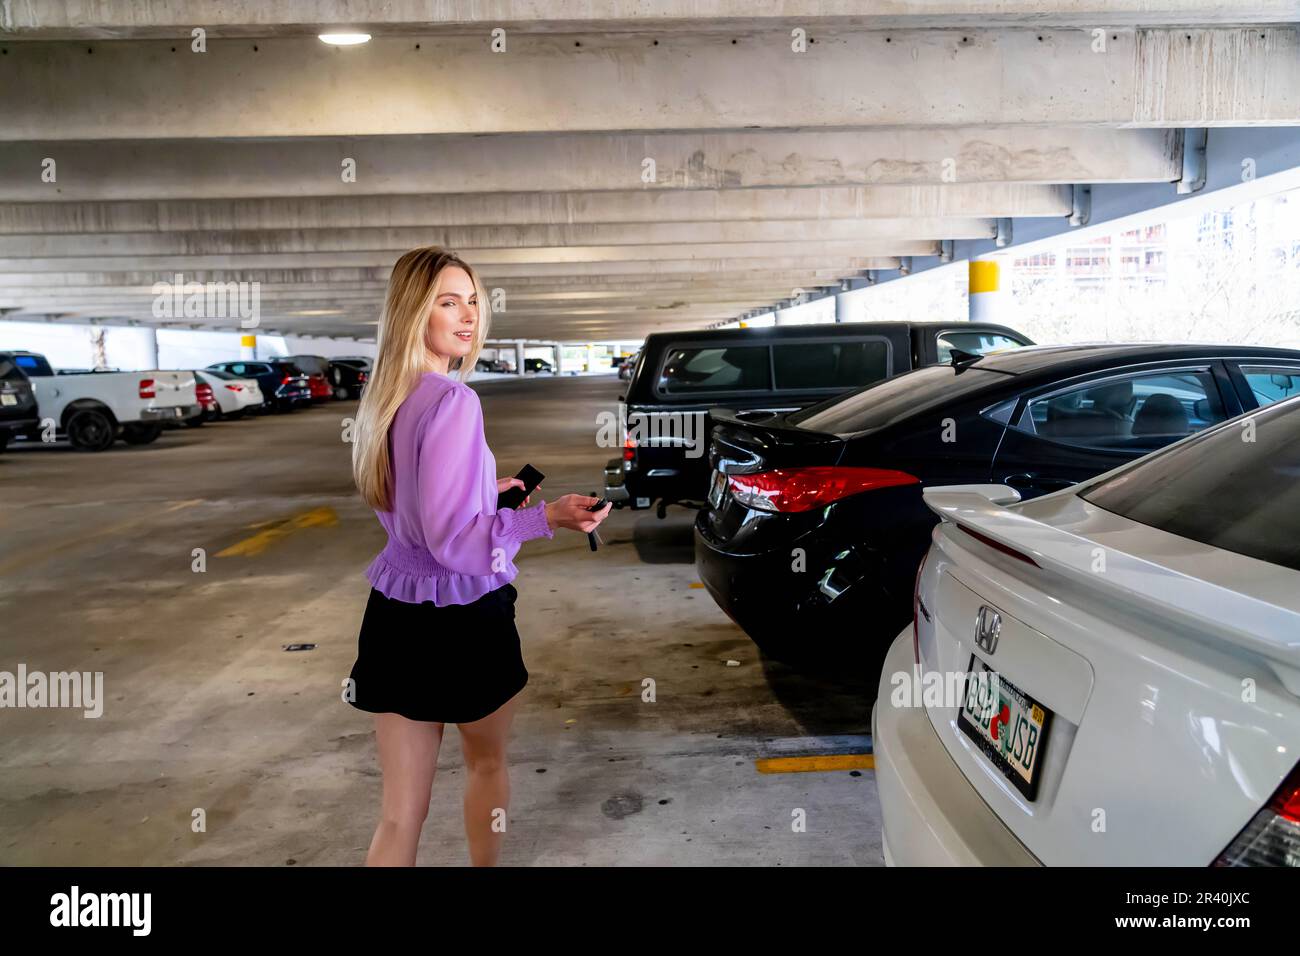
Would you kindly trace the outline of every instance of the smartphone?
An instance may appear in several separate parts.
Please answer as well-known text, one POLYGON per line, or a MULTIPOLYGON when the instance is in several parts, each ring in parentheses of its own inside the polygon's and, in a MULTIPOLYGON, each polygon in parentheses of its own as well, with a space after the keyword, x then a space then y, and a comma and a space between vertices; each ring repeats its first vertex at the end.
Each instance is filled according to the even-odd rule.
POLYGON ((544 478, 543 474, 528 463, 515 477, 524 482, 525 488, 512 487, 499 494, 497 504, 497 509, 510 508, 518 508, 528 496, 534 491, 544 478))

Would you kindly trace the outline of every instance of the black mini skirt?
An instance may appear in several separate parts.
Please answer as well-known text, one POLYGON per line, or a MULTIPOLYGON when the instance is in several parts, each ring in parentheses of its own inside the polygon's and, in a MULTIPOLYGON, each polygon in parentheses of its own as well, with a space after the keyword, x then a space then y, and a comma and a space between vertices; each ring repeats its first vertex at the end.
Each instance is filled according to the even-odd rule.
POLYGON ((516 695, 529 680, 514 619, 517 590, 509 582, 469 604, 440 606, 428 601, 416 605, 391 599, 372 587, 358 637, 358 655, 350 675, 351 705, 369 713, 395 713, 412 720, 451 723, 468 723, 487 717, 516 695))

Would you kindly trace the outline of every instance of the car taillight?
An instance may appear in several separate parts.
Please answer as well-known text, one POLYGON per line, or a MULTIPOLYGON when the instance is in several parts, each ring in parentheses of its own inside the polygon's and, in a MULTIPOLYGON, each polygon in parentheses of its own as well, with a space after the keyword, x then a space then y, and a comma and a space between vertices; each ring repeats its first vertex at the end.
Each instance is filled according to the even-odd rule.
POLYGON ((624 461, 630 461, 634 460, 637 446, 635 440, 629 437, 625 439, 623 449, 622 456, 624 461))
POLYGON ((211 386, 205 383, 201 383, 196 386, 196 392, 197 398, 200 403, 211 403, 215 401, 214 395, 211 386))
POLYGON ((368 380, 368 375, 362 371, 358 376, 358 383, 366 383, 368 380))
POLYGON ((1287 777, 1269 801, 1215 861, 1214 866, 1251 866, 1300 867, 1300 764, 1287 777))
POLYGON ((913 610, 914 614, 913 629, 914 657, 917 667, 921 664, 919 649, 919 621, 923 612, 929 621, 929 615, 920 599, 920 586, 923 573, 929 554, 928 549, 921 561, 916 574, 914 586, 914 599, 913 610))
POLYGON ((285 375, 282 379, 281 383, 282 385, 291 383, 292 377, 293 376, 285 375))
POLYGON ((145 399, 156 398, 155 387, 155 380, 150 378, 139 380, 138 393, 140 398, 145 399))
POLYGON ((780 469, 754 474, 728 476, 730 492, 740 504, 759 510, 783 513, 804 512, 852 495, 871 490, 919 483, 919 478, 900 471, 863 467, 814 466, 808 467, 780 469))

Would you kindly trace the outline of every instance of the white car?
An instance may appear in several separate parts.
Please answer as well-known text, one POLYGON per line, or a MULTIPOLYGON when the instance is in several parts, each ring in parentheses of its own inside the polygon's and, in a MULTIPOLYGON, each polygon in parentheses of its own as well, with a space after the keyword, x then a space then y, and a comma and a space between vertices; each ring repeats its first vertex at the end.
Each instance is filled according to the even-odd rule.
POLYGON ((114 371, 56 372, 42 354, 26 351, 7 352, 28 376, 37 401, 42 425, 27 435, 30 440, 41 440, 46 430, 65 434, 73 448, 86 451, 101 451, 111 447, 118 437, 129 444, 147 444, 159 438, 164 424, 184 421, 201 413, 194 372, 153 370, 125 372, 114 371))
POLYGON ((210 386, 222 418, 239 419, 248 411, 258 412, 264 404, 264 398, 257 380, 214 369, 195 370, 196 377, 210 386))
POLYGON ((942 517, 917 577, 914 624, 896 638, 883 669, 872 724, 886 863, 908 865, 1300 865, 1300 399, 1254 411, 1080 485, 1027 502, 1002 484, 927 489, 925 502, 942 517))

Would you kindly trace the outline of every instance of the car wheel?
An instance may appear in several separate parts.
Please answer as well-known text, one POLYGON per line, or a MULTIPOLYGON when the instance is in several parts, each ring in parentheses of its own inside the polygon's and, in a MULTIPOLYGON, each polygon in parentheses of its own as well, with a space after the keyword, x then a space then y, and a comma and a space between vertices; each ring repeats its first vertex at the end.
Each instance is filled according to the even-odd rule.
POLYGON ((207 419, 207 412, 201 412, 200 414, 184 420, 185 427, 196 428, 204 425, 207 419))
POLYGON ((349 389, 343 385, 336 385, 333 392, 334 399, 340 401, 347 400, 350 396, 349 389))
POLYGON ((239 409, 239 410, 223 414, 221 418, 229 420, 239 420, 245 417, 245 409, 239 409))
POLYGON ((7 432, 0 432, 0 452, 4 451, 9 441, 10 437, 9 433, 7 432))
POLYGON ((72 447, 78 450, 96 452, 105 450, 112 445, 116 437, 114 424, 104 412, 96 409, 84 409, 73 414, 68 421, 66 430, 72 447))

